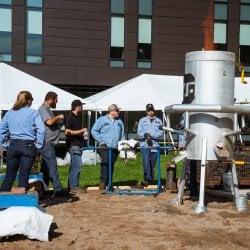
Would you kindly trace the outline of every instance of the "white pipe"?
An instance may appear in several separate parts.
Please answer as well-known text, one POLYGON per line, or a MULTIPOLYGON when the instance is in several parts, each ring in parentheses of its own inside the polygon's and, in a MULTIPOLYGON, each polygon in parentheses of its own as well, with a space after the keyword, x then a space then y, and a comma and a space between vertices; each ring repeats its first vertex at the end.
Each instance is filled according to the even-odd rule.
POLYGON ((225 137, 238 135, 242 133, 242 132, 241 128, 240 130, 225 132, 223 134, 224 138, 225 137))
POLYGON ((200 182, 200 187, 199 200, 198 207, 202 208, 204 207, 205 189, 205 177, 206 165, 206 161, 207 143, 207 138, 202 138, 202 147, 201 164, 200 182))
POLYGON ((211 105, 191 104, 176 104, 174 105, 173 105, 165 107, 165 112, 169 113, 176 112, 180 112, 182 113, 187 111, 196 112, 208 112, 227 113, 233 113, 237 112, 238 113, 242 113, 247 114, 245 113, 250 113, 250 111, 249 107, 245 107, 234 105, 211 105))

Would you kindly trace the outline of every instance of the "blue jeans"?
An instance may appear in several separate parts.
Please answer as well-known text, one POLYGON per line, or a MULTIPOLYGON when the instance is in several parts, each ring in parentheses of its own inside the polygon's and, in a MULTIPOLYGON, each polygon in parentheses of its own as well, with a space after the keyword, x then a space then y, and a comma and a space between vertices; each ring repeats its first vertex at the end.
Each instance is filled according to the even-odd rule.
POLYGON ((69 172, 69 181, 68 179, 69 184, 69 188, 70 190, 79 188, 79 178, 81 170, 83 163, 82 163, 80 147, 78 146, 71 146, 69 150, 71 161, 69 172))
POLYGON ((144 176, 144 180, 146 180, 150 182, 153 182, 154 180, 154 170, 157 158, 157 153, 155 152, 151 152, 151 150, 147 148, 142 148, 140 149, 143 159, 144 176))
MULTIPOLYGON (((109 154, 108 149, 104 148, 100 148, 102 149, 98 149, 98 152, 101 158, 101 162, 100 181, 105 183, 108 184, 109 180, 109 154)), ((114 168, 114 164, 118 156, 118 150, 116 149, 112 149, 111 156, 111 177, 113 176, 114 168)))
POLYGON ((41 166, 41 171, 43 174, 44 182, 48 187, 49 181, 51 179, 54 191, 55 192, 61 191, 63 189, 58 175, 57 164, 55 149, 55 145, 54 145, 50 142, 46 142, 43 148, 39 150, 39 154, 40 154, 42 159, 41 166))
POLYGON ((1 191, 10 191, 15 180, 18 169, 19 169, 19 172, 18 187, 24 187, 27 192, 29 188, 29 182, 28 184, 29 176, 30 172, 37 153, 37 150, 35 146, 33 141, 27 140, 11 140, 10 143, 9 147, 7 151, 7 166, 6 175, 1 187, 1 191))

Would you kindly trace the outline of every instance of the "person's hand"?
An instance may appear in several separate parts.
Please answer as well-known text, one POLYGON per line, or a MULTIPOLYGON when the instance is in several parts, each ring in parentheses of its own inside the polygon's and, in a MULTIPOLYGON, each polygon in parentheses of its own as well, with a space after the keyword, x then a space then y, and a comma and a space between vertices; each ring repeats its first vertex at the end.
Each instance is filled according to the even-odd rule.
POLYGON ((149 133, 145 133, 144 136, 147 142, 148 146, 151 146, 149 147, 153 146, 153 141, 152 143, 153 138, 152 137, 149 133))
POLYGON ((81 134, 82 133, 88 132, 87 128, 82 128, 81 130, 81 134))

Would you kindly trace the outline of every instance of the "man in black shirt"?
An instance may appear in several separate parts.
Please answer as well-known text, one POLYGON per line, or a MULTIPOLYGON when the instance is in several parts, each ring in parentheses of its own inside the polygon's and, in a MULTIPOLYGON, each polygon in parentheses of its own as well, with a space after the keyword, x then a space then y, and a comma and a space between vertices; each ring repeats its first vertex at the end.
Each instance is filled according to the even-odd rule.
POLYGON ((69 185, 70 193, 75 194, 76 194, 80 191, 79 186, 79 178, 82 166, 83 165, 81 157, 81 147, 85 146, 84 143, 84 136, 87 132, 87 128, 83 128, 82 125, 81 117, 80 115, 82 111, 82 107, 83 103, 79 100, 74 100, 71 105, 71 112, 65 116, 65 125, 66 143, 67 147, 68 147, 71 159, 70 167, 69 172, 69 177, 68 181, 69 185))

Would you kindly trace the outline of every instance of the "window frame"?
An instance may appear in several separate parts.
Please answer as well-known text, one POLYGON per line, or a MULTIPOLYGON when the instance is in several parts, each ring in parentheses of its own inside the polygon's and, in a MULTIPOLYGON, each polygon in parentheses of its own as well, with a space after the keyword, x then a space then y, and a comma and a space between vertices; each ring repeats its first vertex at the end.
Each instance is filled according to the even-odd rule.
MULTIPOLYGON (((239 57, 240 65, 241 63, 244 67, 245 72, 250 72, 250 63, 250 59, 248 59, 249 61, 245 61, 245 57, 246 58, 250 58, 250 38, 249 40, 249 44, 245 45, 246 44, 241 45, 241 25, 245 25, 249 26, 249 30, 250 28, 250 17, 249 20, 242 20, 241 13, 240 11, 240 13, 239 31, 239 57), (249 52, 249 56, 247 55, 243 57, 242 56, 242 50, 249 52), (241 59, 243 59, 244 57, 244 60, 241 59)), ((250 9, 250 1, 248 2, 240 1, 240 10, 242 6, 249 6, 250 9)))
POLYGON ((43 16, 44 8, 43 0, 41 0, 41 7, 28 5, 29 0, 26 0, 25 3, 25 9, 26 7, 25 14, 25 63, 32 64, 43 64, 44 58, 43 54, 44 52, 44 40, 43 36, 44 30, 44 20, 43 16), (34 11, 40 11, 42 16, 41 21, 42 28, 41 39, 41 44, 42 42, 41 49, 41 54, 33 55, 28 54, 28 33, 28 12, 33 10, 34 11), (33 58, 31 57, 35 57, 39 58, 40 56, 40 61, 35 61, 30 60, 29 62, 29 58, 33 58))
MULTIPOLYGON (((138 0, 138 10, 137 29, 137 45, 136 54, 137 68, 144 69, 152 69, 152 54, 153 48, 152 50, 153 44, 153 30, 152 32, 153 26, 153 0, 151 0, 151 14, 141 14, 140 11, 140 0, 138 0), (140 20, 144 20, 143 19, 147 20, 148 18, 151 22, 150 23, 151 26, 150 43, 143 43, 139 43, 139 38, 140 32, 139 28, 140 20), (148 44, 150 45, 150 59, 146 58, 144 59, 140 58, 140 53, 141 45, 145 45, 145 46, 148 44)), ((146 54, 145 52, 144 54, 146 54)))
POLYGON ((214 41, 213 41, 215 46, 216 44, 216 49, 219 50, 223 51, 227 51, 228 39, 228 5, 228 1, 226 0, 215 0, 214 3, 214 41), (222 24, 226 25, 225 36, 225 43, 215 42, 216 36, 215 32, 216 30, 215 28, 216 24, 222 24), (215 17, 216 5, 225 5, 226 7, 226 17, 224 18, 217 18, 215 17))
POLYGON ((0 55, 0 62, 13 62, 13 0, 10 0, 10 3, 0 3, 0 8, 4 8, 12 10, 11 11, 11 29, 10 34, 11 32, 10 37, 11 41, 10 42, 10 49, 11 47, 10 54, 10 60, 7 60, 1 59, 1 52, 0 55))
POLYGON ((113 68, 124 68, 125 64, 124 56, 125 50, 125 0, 120 0, 123 1, 123 6, 122 11, 112 12, 112 0, 110 0, 110 32, 109 51, 109 66, 113 68), (118 47, 116 48, 121 48, 121 52, 118 51, 118 53, 121 53, 121 57, 111 57, 111 53, 113 53, 112 46, 112 18, 115 17, 122 18, 123 20, 123 47, 118 47))

